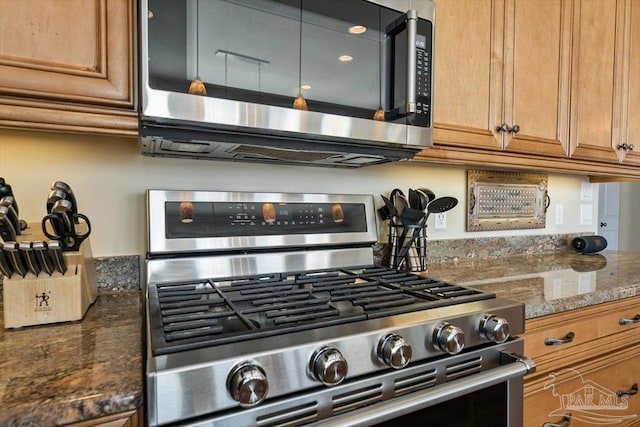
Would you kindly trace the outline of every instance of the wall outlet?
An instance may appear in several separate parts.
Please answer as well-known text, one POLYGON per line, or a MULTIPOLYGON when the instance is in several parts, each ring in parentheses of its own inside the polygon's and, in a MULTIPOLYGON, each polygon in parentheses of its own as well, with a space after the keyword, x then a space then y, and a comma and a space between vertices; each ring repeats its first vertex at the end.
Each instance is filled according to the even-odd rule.
POLYGON ((446 213, 436 213, 435 216, 435 221, 434 228, 437 229, 446 229, 446 213))
POLYGON ((555 207, 555 225, 563 225, 563 205, 558 203, 555 207))

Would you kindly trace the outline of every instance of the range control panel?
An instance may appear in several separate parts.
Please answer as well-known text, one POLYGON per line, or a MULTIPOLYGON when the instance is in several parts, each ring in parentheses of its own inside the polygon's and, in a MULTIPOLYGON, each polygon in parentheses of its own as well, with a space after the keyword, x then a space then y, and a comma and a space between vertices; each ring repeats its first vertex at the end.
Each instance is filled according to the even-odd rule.
POLYGON ((181 201, 181 202, 165 202, 166 235, 167 239, 182 238, 256 236, 264 235, 360 232, 366 231, 365 205, 357 203, 300 203, 270 202, 203 202, 181 201))

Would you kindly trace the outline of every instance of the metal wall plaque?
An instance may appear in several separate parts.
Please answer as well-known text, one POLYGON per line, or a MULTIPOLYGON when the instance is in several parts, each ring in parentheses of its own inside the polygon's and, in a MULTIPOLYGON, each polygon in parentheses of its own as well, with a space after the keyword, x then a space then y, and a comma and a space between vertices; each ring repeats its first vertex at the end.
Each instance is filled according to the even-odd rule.
POLYGON ((481 231, 544 228, 546 224, 546 211, 549 205, 548 186, 548 176, 544 174, 538 174, 514 172, 467 170, 467 196, 468 200, 467 231, 481 231))

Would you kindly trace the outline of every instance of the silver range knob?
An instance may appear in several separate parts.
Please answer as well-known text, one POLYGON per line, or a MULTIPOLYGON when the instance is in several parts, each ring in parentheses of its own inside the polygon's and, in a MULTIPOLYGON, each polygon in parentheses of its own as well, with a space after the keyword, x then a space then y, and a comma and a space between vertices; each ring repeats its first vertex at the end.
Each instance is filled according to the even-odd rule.
POLYGON ((268 391, 268 383, 265 372, 257 363, 246 361, 235 366, 227 377, 227 388, 232 398, 238 402, 243 407, 251 407, 259 404, 266 398, 268 391))
POLYGON ((497 343, 503 343, 509 338, 510 334, 509 325, 507 319, 490 314, 484 314, 480 322, 479 329, 482 336, 488 340, 497 343))
POLYGON ((311 358, 309 368, 313 377, 322 383, 329 386, 338 385, 346 378, 348 370, 348 365, 342 354, 335 348, 323 347, 315 351, 311 358))
POLYGON ((462 351, 464 347, 464 333, 461 328, 458 327, 446 322, 442 322, 435 327, 433 334, 433 343, 436 348, 444 352, 454 355, 462 351))
POLYGON ((406 367, 411 360, 412 354, 412 348, 401 336, 392 333, 385 336, 379 341, 377 351, 378 357, 387 365, 395 369, 400 369, 406 367))

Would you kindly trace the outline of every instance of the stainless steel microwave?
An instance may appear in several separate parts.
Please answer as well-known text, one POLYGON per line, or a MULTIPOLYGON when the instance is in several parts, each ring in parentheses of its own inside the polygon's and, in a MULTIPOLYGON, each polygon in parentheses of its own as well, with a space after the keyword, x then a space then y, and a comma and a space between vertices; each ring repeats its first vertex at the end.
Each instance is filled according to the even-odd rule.
POLYGON ((141 0, 140 129, 142 153, 146 155, 270 162, 351 168, 412 158, 418 151, 432 146, 432 117, 434 6, 430 0, 141 0))

